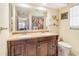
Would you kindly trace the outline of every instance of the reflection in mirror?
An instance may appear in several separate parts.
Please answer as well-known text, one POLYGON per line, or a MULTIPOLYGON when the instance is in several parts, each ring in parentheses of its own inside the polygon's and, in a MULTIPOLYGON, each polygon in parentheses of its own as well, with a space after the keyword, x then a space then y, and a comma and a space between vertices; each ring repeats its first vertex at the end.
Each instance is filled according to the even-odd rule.
POLYGON ((28 19, 24 18, 17 18, 17 30, 28 30, 29 28, 29 24, 28 19))
POLYGON ((44 17, 38 16, 39 17, 35 16, 32 16, 32 29, 38 30, 39 29, 44 29, 44 17))
POLYGON ((10 23, 9 21, 10 25, 10 31, 13 32, 21 32, 19 31, 23 32, 27 31, 28 32, 32 31, 31 32, 35 30, 35 31, 39 31, 42 30, 40 31, 45 30, 47 29, 46 25, 46 21, 47 11, 37 9, 33 8, 30 8, 19 6, 16 4, 17 5, 13 4, 10 4, 10 23))
POLYGON ((19 30, 28 30, 29 28, 29 19, 28 10, 26 10, 26 8, 17 7, 16 9, 16 13, 17 17, 16 16, 17 24, 16 22, 17 26, 16 29, 19 30))

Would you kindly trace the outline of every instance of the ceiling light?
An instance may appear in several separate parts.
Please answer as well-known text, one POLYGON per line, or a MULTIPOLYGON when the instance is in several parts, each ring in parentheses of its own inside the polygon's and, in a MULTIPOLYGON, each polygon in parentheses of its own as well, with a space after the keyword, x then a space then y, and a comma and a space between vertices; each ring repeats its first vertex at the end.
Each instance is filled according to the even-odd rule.
POLYGON ((36 9, 42 10, 46 10, 46 8, 42 7, 37 7, 36 9))
POLYGON ((47 5, 47 3, 42 3, 42 5, 47 5))

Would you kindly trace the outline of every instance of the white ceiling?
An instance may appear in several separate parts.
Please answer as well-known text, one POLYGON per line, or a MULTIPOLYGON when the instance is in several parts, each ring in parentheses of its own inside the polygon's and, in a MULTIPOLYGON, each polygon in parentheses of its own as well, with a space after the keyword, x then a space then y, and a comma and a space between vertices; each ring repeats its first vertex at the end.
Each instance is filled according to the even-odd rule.
MULTIPOLYGON (((76 4, 77 3, 28 3, 26 4, 20 4, 20 6, 26 7, 27 5, 27 7, 32 6, 38 7, 42 7, 54 9, 59 9, 64 7, 68 7, 76 4), (29 5, 30 6, 28 6, 28 5, 29 5)), ((40 8, 43 9, 45 8, 40 8)))
POLYGON ((68 4, 64 3, 45 3, 47 4, 43 3, 27 3, 33 6, 42 6, 48 8, 57 9, 68 6, 68 4))

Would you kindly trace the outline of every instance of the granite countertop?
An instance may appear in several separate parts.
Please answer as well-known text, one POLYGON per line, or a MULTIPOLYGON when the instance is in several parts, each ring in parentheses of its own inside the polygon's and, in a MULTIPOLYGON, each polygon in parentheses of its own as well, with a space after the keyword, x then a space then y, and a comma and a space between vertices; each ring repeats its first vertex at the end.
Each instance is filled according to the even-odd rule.
POLYGON ((57 35, 59 34, 55 33, 46 32, 44 33, 31 33, 23 34, 19 34, 11 35, 9 38, 10 42, 12 40, 17 40, 28 39, 33 38, 44 37, 57 35))

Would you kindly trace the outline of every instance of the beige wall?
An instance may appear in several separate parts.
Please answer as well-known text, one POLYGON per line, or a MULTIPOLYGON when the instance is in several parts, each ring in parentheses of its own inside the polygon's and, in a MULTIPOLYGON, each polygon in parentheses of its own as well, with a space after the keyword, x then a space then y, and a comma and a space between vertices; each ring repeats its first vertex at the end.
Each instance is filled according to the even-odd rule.
POLYGON ((47 26, 49 31, 53 33, 59 34, 58 33, 58 26, 54 26, 53 24, 55 23, 58 24, 58 22, 52 17, 57 16, 58 16, 58 10, 52 9, 51 9, 46 12, 48 12, 47 17, 46 21, 47 19, 47 22, 46 22, 48 26, 47 26))
POLYGON ((0 3, 0 27, 3 27, 8 28, 7 30, 0 31, 0 56, 6 56, 7 54, 7 41, 9 36, 9 10, 8 11, 9 7, 8 9, 9 5, 6 3, 0 3))
MULTIPOLYGON (((70 29, 70 27, 69 23, 70 19, 66 19, 62 20, 60 18, 59 27, 59 35, 62 39, 63 38, 64 41, 68 43, 72 46, 72 53, 76 54, 74 55, 79 55, 79 45, 78 47, 79 43, 79 30, 74 30, 70 29)), ((59 15, 64 12, 68 11, 69 13, 69 8, 63 8, 62 10, 61 8, 59 15)))

